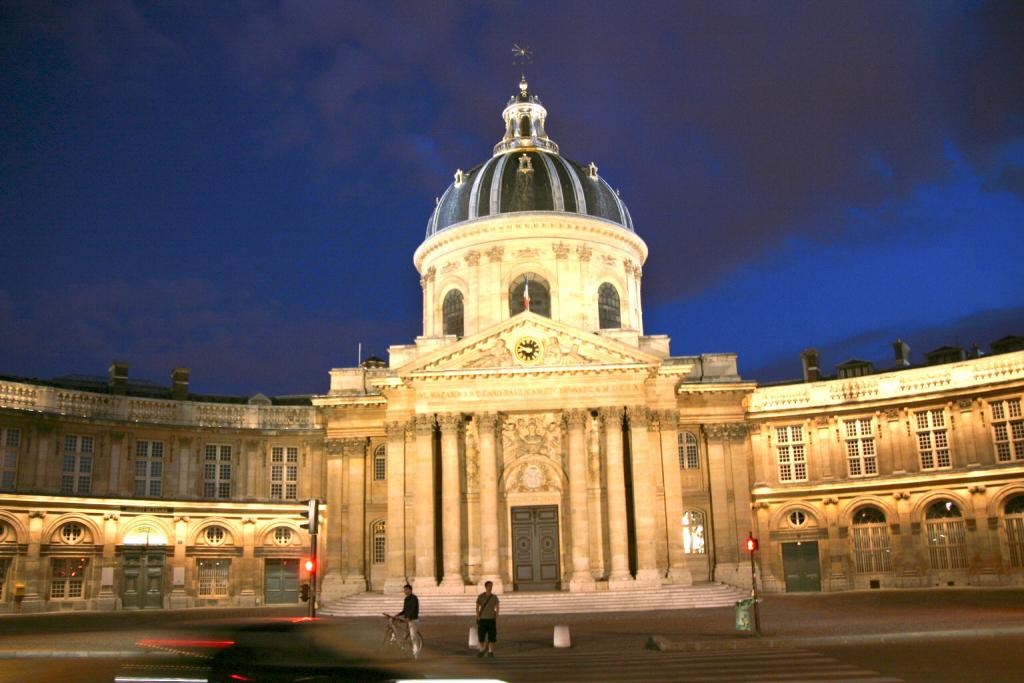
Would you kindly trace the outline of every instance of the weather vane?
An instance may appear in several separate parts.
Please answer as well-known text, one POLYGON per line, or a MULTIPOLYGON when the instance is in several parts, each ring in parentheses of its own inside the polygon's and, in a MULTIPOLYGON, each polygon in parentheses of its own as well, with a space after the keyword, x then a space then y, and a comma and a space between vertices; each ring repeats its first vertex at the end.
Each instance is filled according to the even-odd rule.
POLYGON ((514 43, 512 48, 513 58, 513 64, 521 66, 531 62, 533 53, 528 46, 520 46, 514 43))

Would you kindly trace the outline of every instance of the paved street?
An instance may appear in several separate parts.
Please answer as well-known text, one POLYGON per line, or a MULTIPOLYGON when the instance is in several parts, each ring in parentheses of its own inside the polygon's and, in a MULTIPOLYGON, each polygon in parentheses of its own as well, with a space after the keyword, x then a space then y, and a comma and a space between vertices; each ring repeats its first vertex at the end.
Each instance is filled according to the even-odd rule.
MULTIPOLYGON (((1019 681, 1024 667, 1024 590, 945 590, 849 593, 840 595, 768 596, 763 605, 764 635, 761 639, 734 633, 731 608, 648 613, 505 617, 500 622, 498 657, 478 660, 467 646, 470 619, 423 617, 424 656, 409 672, 436 676, 493 677, 512 682, 577 681, 899 681, 963 681, 975 679, 983 672, 986 681, 1019 681), (555 623, 569 625, 574 647, 564 650, 552 648, 552 631, 555 623), (648 650, 653 638, 668 648, 648 650)), ((140 655, 144 639, 190 639, 214 633, 228 619, 301 615, 301 609, 214 610, 101 614, 59 614, 0 618, 0 681, 112 681, 117 672, 155 675, 186 662, 170 653, 140 655)), ((333 651, 378 657, 383 625, 378 619, 329 619, 316 624, 317 642, 333 651)))

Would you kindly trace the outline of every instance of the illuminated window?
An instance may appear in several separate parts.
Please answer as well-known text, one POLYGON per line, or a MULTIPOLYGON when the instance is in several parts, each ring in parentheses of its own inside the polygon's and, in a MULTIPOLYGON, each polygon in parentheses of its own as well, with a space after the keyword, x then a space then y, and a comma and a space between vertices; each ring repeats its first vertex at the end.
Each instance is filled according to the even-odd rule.
POLYGON ((16 428, 0 428, 0 491, 15 491, 19 456, 20 437, 22 433, 16 428))
POLYGON ((273 446, 271 451, 270 486, 271 498, 293 500, 297 499, 298 470, 298 447, 273 446))
POLYGON ((845 441, 849 476, 854 477, 873 476, 878 474, 878 466, 871 418, 844 420, 845 432, 845 441))
POLYGON ((85 577, 88 567, 88 558, 53 558, 51 562, 50 598, 64 600, 81 599, 85 597, 85 577))
POLYGON ((88 494, 91 490, 91 478, 93 462, 93 437, 89 436, 66 435, 64 439, 60 491, 64 494, 88 494))
POLYGON ((804 443, 803 426, 776 427, 779 482, 807 481, 806 447, 804 443))
POLYGON ((680 469, 699 469, 698 448, 698 443, 696 438, 691 432, 680 432, 677 439, 678 445, 678 456, 680 469))
POLYGON ((872 573, 892 571, 889 532, 885 514, 875 506, 863 506, 853 514, 851 539, 853 547, 856 571, 862 573, 872 573))
POLYGON ((274 542, 278 545, 285 546, 290 544, 292 539, 292 530, 286 527, 277 527, 274 531, 274 542))
POLYGON ((805 526, 807 522, 807 516, 803 511, 795 510, 788 515, 788 520, 791 526, 795 528, 799 528, 805 526))
POLYGON ((232 450, 231 445, 215 444, 206 444, 204 455, 204 484, 203 495, 207 498, 231 498, 232 450))
POLYGON ((162 495, 162 486, 164 446, 163 441, 137 441, 135 452, 135 467, 134 492, 136 496, 150 496, 157 497, 162 495))
POLYGON ((60 535, 64 543, 71 544, 75 544, 81 541, 84 535, 84 529, 80 524, 72 522, 64 525, 61 529, 60 535))
POLYGON ((615 287, 611 284, 606 282, 600 285, 598 292, 599 322, 600 329, 613 329, 621 327, 620 297, 615 287))
POLYGON ((224 597, 228 596, 230 565, 230 560, 226 559, 197 559, 198 593, 199 597, 224 597))
POLYGON ((1010 555, 1011 565, 1015 567, 1024 567, 1024 495, 1017 495, 1009 499, 1004 507, 1004 516, 1010 555))
POLYGON ((684 512, 682 519, 683 535, 683 546, 685 554, 706 554, 705 533, 705 517, 703 512, 695 510, 684 512))
POLYGON ((956 504, 949 500, 939 500, 928 507, 925 523, 931 569, 941 570, 954 569, 963 569, 967 567, 966 544, 966 527, 961 512, 956 504))
POLYGON ((516 315, 525 311, 527 292, 528 292, 530 311, 542 316, 551 318, 551 304, 550 291, 547 281, 543 278, 533 273, 522 274, 512 282, 509 291, 509 299, 510 315, 516 315))
POLYGON ((373 523, 371 528, 372 542, 372 564, 384 564, 386 560, 386 523, 383 519, 373 523))
POLYGON ((951 457, 943 409, 934 409, 915 413, 915 423, 920 461, 922 470, 946 469, 951 467, 951 457))
POLYGON ((384 481, 386 478, 387 465, 386 460, 386 446, 382 444, 375 449, 373 459, 373 479, 376 481, 384 481))
POLYGON ((462 291, 457 290, 451 290, 446 295, 443 301, 442 307, 443 321, 443 334, 448 335, 454 335, 461 338, 464 333, 464 303, 462 291))
POLYGON ((998 462, 1009 462, 1013 460, 1024 460, 1024 419, 1022 419, 1021 402, 1018 398, 1010 400, 996 401, 991 403, 992 423, 997 458, 998 462))

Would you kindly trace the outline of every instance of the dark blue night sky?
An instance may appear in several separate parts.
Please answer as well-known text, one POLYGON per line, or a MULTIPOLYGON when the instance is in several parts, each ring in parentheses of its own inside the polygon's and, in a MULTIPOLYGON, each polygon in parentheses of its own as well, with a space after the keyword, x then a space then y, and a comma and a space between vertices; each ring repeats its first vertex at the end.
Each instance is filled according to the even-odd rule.
POLYGON ((645 332, 670 334, 674 355, 737 351, 743 377, 767 381, 800 376, 799 350, 817 345, 826 368, 855 356, 891 366, 889 343, 899 336, 911 343, 914 361, 941 344, 986 345, 1002 335, 1024 333, 1024 3, 866 2, 582 3, 92 2, 3 2, 0 14, 0 374, 46 378, 71 373, 103 375, 112 359, 129 361, 131 376, 166 383, 172 366, 191 367, 193 391, 246 394, 324 393, 328 368, 355 365, 357 343, 383 357, 389 344, 410 343, 421 329, 421 292, 411 260, 433 206, 455 172, 485 160, 502 132, 501 109, 519 81, 510 46, 528 44, 536 55, 526 74, 549 111, 547 131, 570 159, 598 163, 602 175, 620 191, 651 254, 644 269, 645 332))

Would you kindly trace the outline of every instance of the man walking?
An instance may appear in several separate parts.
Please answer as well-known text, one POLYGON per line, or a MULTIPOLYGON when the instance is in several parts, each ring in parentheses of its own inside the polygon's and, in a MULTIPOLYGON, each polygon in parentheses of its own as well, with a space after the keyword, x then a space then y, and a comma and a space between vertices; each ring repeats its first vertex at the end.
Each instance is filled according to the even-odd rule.
POLYGON ((419 657, 420 638, 418 636, 418 626, 419 606, 418 597, 413 594, 413 590, 411 585, 407 584, 404 587, 405 596, 402 611, 394 616, 396 619, 401 618, 406 622, 409 630, 409 635, 413 648, 413 652, 414 656, 419 657))
POLYGON ((478 596, 476 604, 478 635, 480 647, 477 657, 493 657, 497 634, 496 622, 499 612, 499 598, 492 592, 493 584, 490 580, 484 583, 485 591, 478 596))

